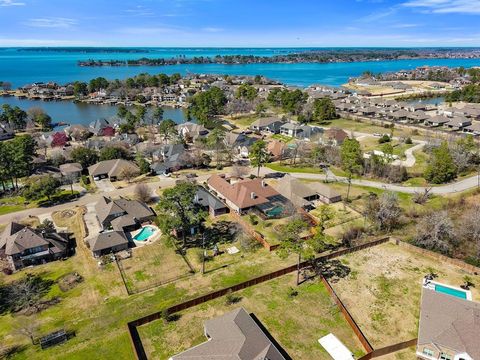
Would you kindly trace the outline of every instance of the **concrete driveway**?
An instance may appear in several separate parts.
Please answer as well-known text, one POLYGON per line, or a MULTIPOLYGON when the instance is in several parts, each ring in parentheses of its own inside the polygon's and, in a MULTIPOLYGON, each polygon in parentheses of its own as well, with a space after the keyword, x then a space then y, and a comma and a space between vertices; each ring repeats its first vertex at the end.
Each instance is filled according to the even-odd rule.
POLYGON ((115 190, 117 190, 116 189, 110 181, 109 179, 103 179, 101 180, 95 180, 95 183, 100 193, 101 192, 111 192, 115 190))
POLYGON ((88 236, 83 240, 88 241, 98 235, 101 229, 100 226, 99 222, 96 215, 95 207, 95 203, 91 203, 86 205, 87 211, 84 215, 84 219, 86 226, 88 230, 88 236))

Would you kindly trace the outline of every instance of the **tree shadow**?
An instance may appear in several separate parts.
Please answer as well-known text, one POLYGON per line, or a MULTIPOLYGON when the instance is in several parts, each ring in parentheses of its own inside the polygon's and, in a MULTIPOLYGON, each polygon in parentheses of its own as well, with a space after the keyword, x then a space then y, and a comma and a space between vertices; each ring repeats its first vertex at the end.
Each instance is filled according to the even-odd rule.
POLYGON ((321 260, 321 259, 313 262, 311 269, 315 275, 323 277, 333 283, 348 276, 351 272, 350 268, 339 260, 321 260))

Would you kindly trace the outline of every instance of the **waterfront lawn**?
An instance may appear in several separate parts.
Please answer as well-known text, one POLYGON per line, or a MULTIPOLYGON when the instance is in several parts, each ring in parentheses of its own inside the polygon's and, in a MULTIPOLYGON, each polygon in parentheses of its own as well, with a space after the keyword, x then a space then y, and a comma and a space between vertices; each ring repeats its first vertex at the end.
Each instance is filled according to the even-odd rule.
POLYGON ((246 289, 233 294, 239 302, 228 306, 225 297, 220 298, 178 313, 178 320, 166 323, 162 320, 158 320, 138 328, 143 343, 149 359, 166 359, 193 346, 206 341, 203 330, 204 321, 220 316, 242 306, 247 312, 254 314, 278 343, 293 359, 331 359, 318 342, 319 338, 332 332, 357 356, 361 356, 364 352, 361 345, 336 305, 332 301, 323 284, 318 280, 305 283, 298 287, 294 286, 296 274, 290 274, 246 289), (298 296, 289 296, 291 287, 298 291, 298 296))
MULTIPOLYGON (((418 253, 392 243, 388 243, 344 256, 338 259, 351 269, 350 275, 332 284, 335 290, 374 348, 379 348, 415 338, 417 334, 420 305, 420 299, 423 277, 430 272, 438 274, 438 281, 457 287, 463 283, 463 277, 467 274, 458 267, 418 253)), ((472 287, 473 300, 479 300, 479 290, 472 287)))

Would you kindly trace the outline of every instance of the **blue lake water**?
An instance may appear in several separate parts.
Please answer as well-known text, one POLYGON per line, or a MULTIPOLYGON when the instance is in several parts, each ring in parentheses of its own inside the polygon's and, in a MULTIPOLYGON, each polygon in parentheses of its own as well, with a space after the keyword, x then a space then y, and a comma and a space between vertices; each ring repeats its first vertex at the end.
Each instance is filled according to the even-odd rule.
POLYGON ((260 74, 290 85, 305 86, 315 83, 337 86, 343 84, 348 81, 349 77, 356 76, 367 70, 375 73, 413 68, 424 65, 461 66, 467 67, 480 66, 480 59, 425 59, 346 63, 329 63, 325 64, 313 63, 285 64, 253 64, 233 65, 211 64, 184 64, 168 66, 98 67, 79 67, 76 61, 91 59, 116 60, 137 59, 142 57, 153 58, 183 56, 189 57, 196 56, 209 56, 235 54, 249 54, 263 56, 301 51, 306 49, 280 48, 256 48, 252 49, 218 48, 150 48, 148 52, 135 53, 69 52, 43 51, 19 51, 15 48, 0 48, 0 81, 9 81, 16 87, 36 81, 53 81, 64 83, 76 80, 86 81, 99 76, 103 76, 109 79, 121 79, 144 72, 151 73, 206 73, 240 75, 255 75, 260 74))
MULTIPOLYGON (((193 73, 243 75, 263 75, 290 85, 305 87, 315 83, 336 86, 346 83, 350 77, 357 76, 368 70, 374 73, 410 69, 426 65, 437 65, 455 67, 462 66, 467 67, 480 66, 480 59, 428 59, 343 63, 254 64, 233 65, 211 64, 184 64, 168 66, 96 67, 79 67, 76 61, 91 59, 116 60, 137 59, 142 57, 157 58, 170 58, 181 55, 186 57, 243 54, 269 56, 307 50, 303 48, 148 48, 148 52, 132 53, 114 53, 73 51, 69 52, 45 51, 20 51, 16 48, 0 48, 0 81, 9 81, 15 88, 29 83, 54 81, 62 84, 77 80, 86 81, 99 76, 111 79, 121 79, 141 73, 165 73, 170 74, 178 72, 182 74, 193 73)), ((116 113, 116 108, 111 106, 76 104, 65 102, 47 102, 9 98, 0 98, 0 105, 6 103, 26 109, 36 106, 41 107, 50 114, 55 122, 64 121, 68 123, 77 123, 86 124, 98 118, 104 117, 108 118, 116 113)), ((177 122, 181 122, 185 119, 181 109, 165 109, 165 118, 171 118, 177 122)))
MULTIPOLYGON (((65 122, 71 124, 81 124, 86 125, 95 120, 101 118, 108 118, 117 114, 117 107, 108 105, 99 105, 80 103, 75 103, 68 101, 48 101, 24 99, 19 99, 15 97, 0 97, 0 106, 3 104, 9 104, 12 106, 18 106, 25 110, 35 107, 43 108, 45 112, 49 114, 55 123, 60 122, 65 122)), ((182 109, 168 108, 164 108, 164 119, 171 119, 178 123, 182 123, 185 119, 185 115, 182 109)))

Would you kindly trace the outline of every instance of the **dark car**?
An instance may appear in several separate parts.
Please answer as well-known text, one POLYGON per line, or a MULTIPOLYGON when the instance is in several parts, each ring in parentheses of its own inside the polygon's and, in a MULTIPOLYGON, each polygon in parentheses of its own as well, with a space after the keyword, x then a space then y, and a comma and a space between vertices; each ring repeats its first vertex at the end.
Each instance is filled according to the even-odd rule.
POLYGON ((264 176, 265 178, 276 179, 284 177, 287 174, 285 173, 279 172, 275 172, 273 173, 269 173, 264 176))

